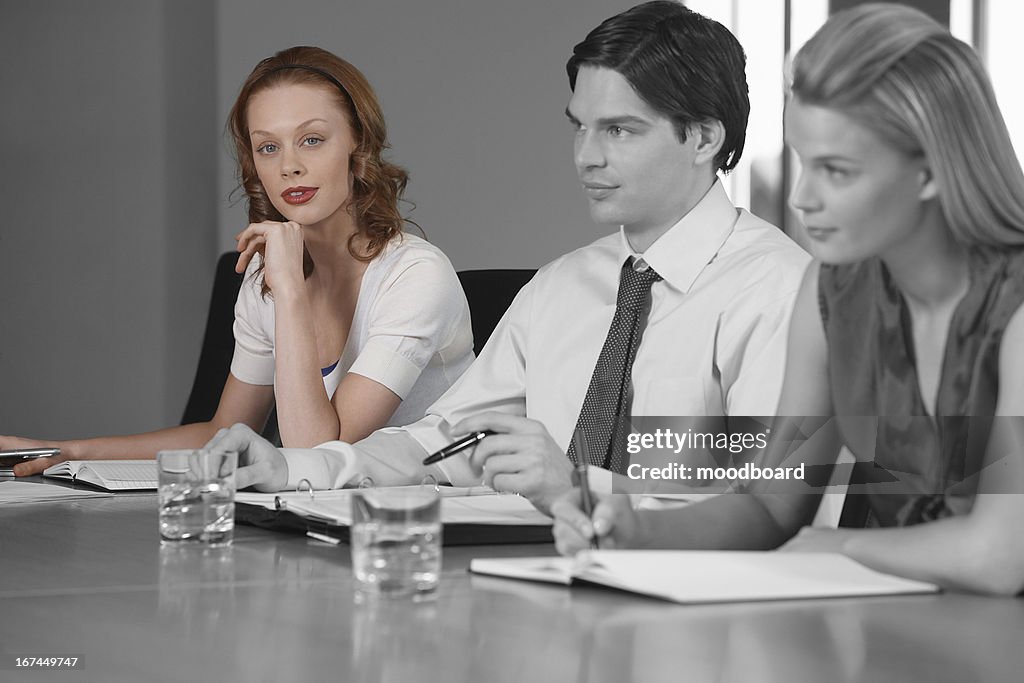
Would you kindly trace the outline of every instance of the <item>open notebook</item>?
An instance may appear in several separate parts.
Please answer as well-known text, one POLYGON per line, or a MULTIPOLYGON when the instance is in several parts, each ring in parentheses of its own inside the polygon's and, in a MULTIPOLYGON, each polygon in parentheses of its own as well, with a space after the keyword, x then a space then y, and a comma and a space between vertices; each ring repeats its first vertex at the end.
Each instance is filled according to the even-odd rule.
POLYGON ((156 490, 158 486, 156 460, 99 460, 97 461, 66 461, 53 466, 44 471, 44 476, 71 480, 90 484, 109 491, 130 490, 156 490))
POLYGON ((936 585, 883 574, 870 569, 841 554, 762 551, 683 551, 597 550, 582 553, 575 558, 539 557, 526 558, 472 559, 470 568, 472 572, 503 577, 569 585, 575 581, 589 582, 670 601, 689 604, 928 593, 939 591, 936 585))

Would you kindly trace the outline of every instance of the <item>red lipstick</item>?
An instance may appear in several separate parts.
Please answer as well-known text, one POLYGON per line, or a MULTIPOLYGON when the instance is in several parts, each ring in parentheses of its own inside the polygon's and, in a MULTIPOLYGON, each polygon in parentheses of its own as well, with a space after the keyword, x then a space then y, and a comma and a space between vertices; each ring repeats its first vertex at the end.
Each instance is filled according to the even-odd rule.
POLYGON ((312 199, 319 189, 315 187, 291 187, 281 193, 281 197, 288 203, 292 205, 298 205, 306 203, 312 199))

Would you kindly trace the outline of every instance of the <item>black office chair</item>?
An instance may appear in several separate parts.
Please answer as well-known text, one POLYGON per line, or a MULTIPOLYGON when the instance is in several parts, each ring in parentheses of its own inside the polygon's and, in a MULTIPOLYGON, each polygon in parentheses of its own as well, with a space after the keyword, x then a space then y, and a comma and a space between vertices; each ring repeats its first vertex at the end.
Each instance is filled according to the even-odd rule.
POLYGON ((233 309, 243 277, 234 270, 238 255, 235 251, 220 255, 218 260, 199 361, 191 390, 181 422, 182 425, 212 420, 218 406, 221 394, 229 373, 234 348, 233 329, 233 309))
MULTIPOLYGON (((192 387, 181 422, 182 425, 211 420, 215 414, 230 368, 234 347, 233 329, 234 305, 244 276, 233 270, 238 257, 237 252, 226 252, 219 257, 216 267, 214 282, 200 356, 192 387)), ((270 414, 262 434, 266 438, 279 446, 276 408, 270 414)))
POLYGON ((474 351, 478 356, 498 322, 522 287, 532 278, 536 271, 532 269, 493 269, 489 270, 469 270, 459 271, 458 275, 469 304, 474 340, 474 351))

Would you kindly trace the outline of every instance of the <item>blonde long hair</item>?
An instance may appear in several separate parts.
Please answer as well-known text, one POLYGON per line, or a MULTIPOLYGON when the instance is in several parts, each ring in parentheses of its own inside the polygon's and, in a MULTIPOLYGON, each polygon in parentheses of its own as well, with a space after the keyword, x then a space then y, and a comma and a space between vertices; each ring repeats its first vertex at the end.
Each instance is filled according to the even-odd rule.
POLYGON ((849 116, 910 156, 923 155, 932 170, 944 216, 955 238, 965 245, 994 247, 1024 244, 1024 177, 988 77, 976 52, 927 15, 904 5, 881 3, 861 5, 833 15, 798 53, 793 63, 792 94, 803 103, 830 108, 849 116))

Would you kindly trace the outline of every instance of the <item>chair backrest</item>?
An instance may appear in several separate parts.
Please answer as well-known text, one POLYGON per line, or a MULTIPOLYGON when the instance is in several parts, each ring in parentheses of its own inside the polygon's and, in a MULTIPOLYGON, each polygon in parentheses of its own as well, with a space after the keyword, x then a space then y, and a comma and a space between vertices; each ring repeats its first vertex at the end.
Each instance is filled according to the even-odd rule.
POLYGON ((198 365, 191 390, 181 423, 186 424, 207 421, 213 418, 219 403, 221 394, 229 373, 234 349, 233 327, 234 306, 243 276, 234 270, 238 255, 235 251, 220 255, 217 263, 213 287, 198 365))
MULTIPOLYGON (((198 365, 181 424, 187 424, 211 420, 215 415, 225 383, 228 377, 234 349, 233 327, 235 302, 244 276, 234 271, 238 256, 237 252, 231 251, 221 255, 217 262, 213 287, 198 365)), ((272 411, 262 432, 263 437, 280 446, 280 440, 275 407, 272 411)))
POLYGON ((474 351, 478 356, 495 327, 521 288, 532 278, 536 271, 532 269, 493 269, 489 270, 464 270, 457 273, 466 295, 470 309, 474 341, 474 351))

